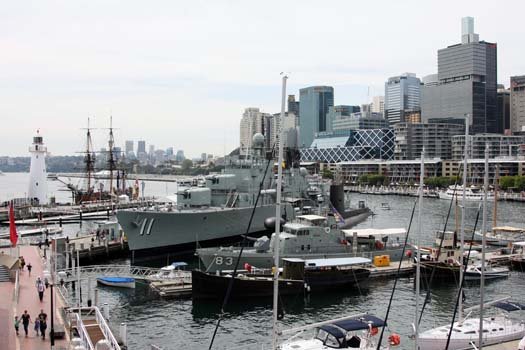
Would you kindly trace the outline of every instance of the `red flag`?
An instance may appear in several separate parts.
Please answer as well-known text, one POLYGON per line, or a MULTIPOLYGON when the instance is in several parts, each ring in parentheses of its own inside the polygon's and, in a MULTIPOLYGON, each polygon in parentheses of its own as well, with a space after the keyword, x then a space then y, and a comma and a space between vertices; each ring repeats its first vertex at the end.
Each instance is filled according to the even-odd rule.
POLYGON ((9 209, 10 238, 10 240, 13 246, 16 246, 18 238, 18 234, 17 233, 15 224, 14 207, 13 203, 11 203, 9 209))

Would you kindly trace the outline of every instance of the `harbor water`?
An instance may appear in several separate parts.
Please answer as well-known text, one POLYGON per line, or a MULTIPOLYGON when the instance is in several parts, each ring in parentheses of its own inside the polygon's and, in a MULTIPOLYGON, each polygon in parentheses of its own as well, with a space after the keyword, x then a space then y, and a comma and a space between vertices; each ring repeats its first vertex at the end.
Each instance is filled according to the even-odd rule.
MULTIPOLYGON (((121 290, 99 287, 99 303, 108 303, 111 309, 111 323, 116 331, 121 322, 127 323, 129 349, 149 349, 152 344, 164 349, 201 349, 208 348, 221 308, 220 302, 205 302, 193 303, 191 299, 160 299, 151 293, 145 285, 137 284, 136 290, 121 290)), ((351 290, 319 295, 308 295, 303 298, 282 299, 285 315, 280 325, 284 329, 367 311, 384 318, 394 279, 368 281, 351 290)), ((213 348, 218 349, 254 349, 269 348, 272 316, 271 300, 247 300, 240 302, 232 302, 227 305, 213 348)), ((356 207, 359 200, 364 200, 376 214, 357 226, 360 228, 377 228, 408 227, 412 208, 417 198, 392 196, 349 194, 349 202, 356 207), (381 209, 381 203, 389 203, 390 210, 381 209)), ((406 277, 399 279, 390 315, 385 338, 392 332, 400 334, 402 341, 398 349, 412 349, 414 344, 410 338, 415 315, 414 279, 406 277)), ((453 282, 433 284, 429 304, 423 316, 421 327, 424 330, 450 322, 457 296, 457 284, 453 282)), ((428 198, 424 200, 421 240, 426 244, 432 244, 435 231, 443 229, 449 206, 449 201, 428 198)), ((508 296, 515 300, 524 303, 525 276, 522 272, 512 271, 509 278, 486 282, 486 301, 508 296)), ((499 202, 498 207, 498 225, 525 227, 525 203, 499 202)), ((15 196, 22 197, 27 187, 27 174, 7 174, 0 178, 0 200, 15 196)), ((163 196, 175 192, 175 183, 148 183, 146 185, 146 195, 163 196)), ((467 284, 465 292, 467 306, 475 305, 479 300, 479 284, 467 284)), ((67 201, 68 193, 59 190, 62 186, 55 182, 49 182, 50 195, 56 195, 58 201, 67 201)), ((466 220, 469 228, 473 227, 479 203, 468 203, 466 220)), ((414 239, 418 232, 417 209, 409 236, 414 239)), ((64 228, 67 234, 76 234, 79 225, 70 225, 64 228)), ((455 226, 453 209, 447 228, 453 230, 455 226)), ((129 259, 120 259, 111 263, 129 263, 129 259)), ((426 285, 421 292, 422 302, 426 292, 426 285)), ((197 262, 193 259, 192 263, 195 267, 197 262)), ((491 219, 492 204, 489 213, 491 219)))

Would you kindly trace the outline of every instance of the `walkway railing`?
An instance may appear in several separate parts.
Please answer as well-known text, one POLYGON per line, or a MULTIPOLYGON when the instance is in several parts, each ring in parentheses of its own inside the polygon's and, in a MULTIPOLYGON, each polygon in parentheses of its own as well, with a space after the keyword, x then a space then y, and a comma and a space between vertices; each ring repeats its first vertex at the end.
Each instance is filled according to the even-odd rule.
MULTIPOLYGON (((84 266, 80 267, 79 271, 81 279, 84 279, 88 277, 99 276, 107 276, 130 277, 137 279, 146 279, 158 273, 159 269, 157 268, 143 267, 124 265, 93 265, 91 266, 84 266)), ((78 279, 77 273, 78 267, 60 270, 59 273, 64 272, 67 277, 62 279, 66 282, 74 281, 78 279)), ((61 280, 60 276, 57 276, 57 281, 61 280)))

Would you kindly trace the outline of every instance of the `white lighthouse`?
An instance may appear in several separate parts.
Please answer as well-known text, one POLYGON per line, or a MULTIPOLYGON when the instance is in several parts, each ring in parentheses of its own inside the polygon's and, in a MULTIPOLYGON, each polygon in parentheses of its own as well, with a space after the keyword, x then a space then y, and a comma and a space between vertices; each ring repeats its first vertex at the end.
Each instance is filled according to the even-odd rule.
POLYGON ((46 171, 45 158, 47 151, 47 149, 43 142, 43 138, 37 129, 37 135, 33 139, 33 143, 29 150, 31 154, 30 173, 30 180, 28 193, 28 197, 32 199, 37 198, 40 205, 47 204, 48 200, 47 193, 47 175, 46 171))

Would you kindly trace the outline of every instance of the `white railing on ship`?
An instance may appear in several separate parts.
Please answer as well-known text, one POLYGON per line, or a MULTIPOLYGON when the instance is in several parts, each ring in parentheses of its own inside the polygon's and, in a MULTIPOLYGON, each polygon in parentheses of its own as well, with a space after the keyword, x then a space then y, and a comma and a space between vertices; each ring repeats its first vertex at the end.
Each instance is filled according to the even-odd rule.
POLYGON ((83 344, 87 349, 92 350, 94 349, 94 347, 87 331, 81 317, 81 310, 77 310, 80 312, 76 313, 75 313, 77 329, 78 332, 81 340, 82 340, 83 344))

